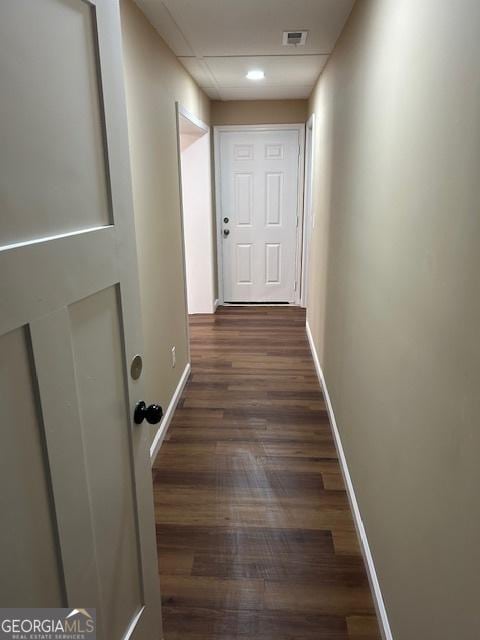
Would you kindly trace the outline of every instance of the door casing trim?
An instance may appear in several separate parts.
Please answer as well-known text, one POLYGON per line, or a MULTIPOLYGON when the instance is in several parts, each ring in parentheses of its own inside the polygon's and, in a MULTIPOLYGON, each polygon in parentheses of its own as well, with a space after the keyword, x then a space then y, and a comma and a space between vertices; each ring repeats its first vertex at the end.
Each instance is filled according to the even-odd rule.
POLYGON ((220 156, 220 133, 225 132, 245 132, 285 130, 294 130, 298 132, 299 146, 297 195, 297 224, 295 266, 295 277, 296 283, 294 304, 299 306, 301 299, 302 269, 303 257, 303 215, 304 183, 305 123, 297 123, 293 124, 272 124, 250 125, 222 125, 213 126, 214 138, 214 177, 215 185, 214 194, 215 198, 217 253, 218 299, 220 305, 224 303, 223 262, 222 237, 221 233, 222 225, 221 191, 220 184, 221 177, 220 156))
POLYGON ((308 284, 308 268, 309 252, 314 226, 313 195, 313 191, 315 164, 315 113, 312 113, 306 123, 305 132, 305 146, 304 179, 303 214, 304 212, 303 223, 302 258, 301 281, 301 306, 307 308, 308 284), (307 202, 307 194, 310 198, 307 202))

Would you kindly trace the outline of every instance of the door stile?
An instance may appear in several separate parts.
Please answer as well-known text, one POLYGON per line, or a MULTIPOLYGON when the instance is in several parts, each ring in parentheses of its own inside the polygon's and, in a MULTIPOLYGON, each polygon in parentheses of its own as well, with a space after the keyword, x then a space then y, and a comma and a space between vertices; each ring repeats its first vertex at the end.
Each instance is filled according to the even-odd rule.
POLYGON ((134 495, 137 514, 144 514, 137 519, 142 586, 146 606, 137 618, 135 631, 140 633, 144 625, 150 629, 153 623, 158 625, 161 638, 161 610, 158 567, 150 562, 152 558, 157 556, 150 461, 150 432, 144 425, 134 425, 132 417, 136 403, 144 399, 142 378, 134 381, 129 374, 129 365, 138 353, 144 358, 141 319, 141 310, 136 243, 131 241, 136 237, 133 210, 133 200, 129 160, 128 131, 123 72, 123 60, 118 3, 104 0, 96 4, 96 15, 101 86, 104 105, 107 155, 109 173, 112 210, 119 270, 121 319, 123 324, 124 350, 131 433, 131 451, 134 474, 134 495))

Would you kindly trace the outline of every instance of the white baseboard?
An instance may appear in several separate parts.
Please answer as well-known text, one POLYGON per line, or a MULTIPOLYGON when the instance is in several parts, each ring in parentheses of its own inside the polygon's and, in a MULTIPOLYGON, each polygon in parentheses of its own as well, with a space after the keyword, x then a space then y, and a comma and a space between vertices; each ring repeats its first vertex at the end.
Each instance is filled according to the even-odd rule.
POLYGON ((218 298, 214 300, 214 310, 213 312, 215 313, 219 305, 219 300, 218 298))
POLYGON ((307 320, 306 331, 318 379, 323 392, 332 429, 342 473, 346 487, 350 505, 368 575, 381 632, 384 640, 394 640, 390 627, 381 591, 367 537, 359 509, 342 444, 328 390, 309 325, 307 320))
POLYGON ((154 439, 150 448, 150 454, 152 465, 157 455, 167 431, 184 388, 189 376, 191 369, 190 363, 187 364, 182 375, 161 422, 154 439))

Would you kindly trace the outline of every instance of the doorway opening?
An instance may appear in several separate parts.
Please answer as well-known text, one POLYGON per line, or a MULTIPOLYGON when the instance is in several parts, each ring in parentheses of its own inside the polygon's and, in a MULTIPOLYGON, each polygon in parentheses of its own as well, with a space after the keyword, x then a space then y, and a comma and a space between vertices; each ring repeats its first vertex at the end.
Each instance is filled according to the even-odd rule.
POLYGON ((217 302, 215 292, 215 235, 212 204, 212 190, 210 128, 183 107, 177 103, 177 123, 180 187, 184 250, 186 297, 188 315, 215 313, 217 302))

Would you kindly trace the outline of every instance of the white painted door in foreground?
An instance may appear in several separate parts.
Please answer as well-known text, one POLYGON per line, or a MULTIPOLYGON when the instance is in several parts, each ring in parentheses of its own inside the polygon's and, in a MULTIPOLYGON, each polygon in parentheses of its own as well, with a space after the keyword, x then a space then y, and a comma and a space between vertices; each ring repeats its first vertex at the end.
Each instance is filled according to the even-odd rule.
POLYGON ((221 209, 221 225, 224 301, 229 302, 294 302, 296 297, 296 264, 298 209, 298 178, 300 149, 299 130, 294 128, 273 130, 219 131, 219 162, 221 209))
POLYGON ((118 3, 112 0, 13 0, 0 4, 0 76, 3 84, 0 105, 0 309, 0 415, 2 435, 0 450, 1 571, 0 598, 3 607, 95 607, 97 611, 97 638, 104 640, 149 640, 162 637, 150 463, 148 427, 133 425, 132 412, 136 402, 143 399, 141 378, 135 383, 128 374, 127 363, 142 349, 135 242, 130 181, 118 3))

